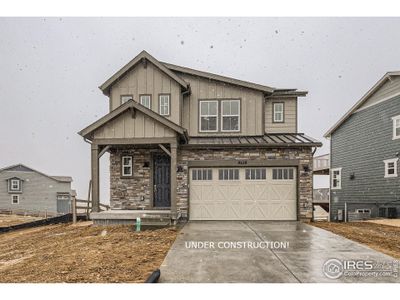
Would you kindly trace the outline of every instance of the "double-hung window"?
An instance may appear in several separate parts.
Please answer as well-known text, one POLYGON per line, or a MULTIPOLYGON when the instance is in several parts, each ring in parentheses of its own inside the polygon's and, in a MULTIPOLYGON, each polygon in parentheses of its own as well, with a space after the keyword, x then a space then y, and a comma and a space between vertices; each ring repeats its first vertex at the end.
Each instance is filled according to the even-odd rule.
POLYGON ((275 102, 277 103, 273 103, 273 122, 276 123, 283 123, 284 121, 284 103, 282 102, 275 102))
POLYGON ((331 188, 334 189, 341 189, 341 169, 343 168, 335 168, 331 170, 331 188))
POLYGON ((140 104, 148 108, 149 109, 151 109, 151 95, 140 95, 140 104))
POLYGON ((399 139, 400 137, 400 115, 398 116, 396 116, 392 118, 393 122, 393 139, 399 139))
POLYGON ((238 100, 222 100, 221 103, 221 131, 240 131, 240 101, 238 100))
POLYGON ((14 204, 19 204, 19 199, 20 199, 19 195, 11 195, 11 203, 14 204))
POLYGON ((163 94, 159 95, 159 114, 163 116, 169 116, 170 114, 170 95, 168 94, 163 94))
POLYGON ((13 191, 20 191, 20 180, 18 179, 11 179, 11 186, 10 190, 13 191))
POLYGON ((395 159, 388 159, 383 161, 385 165, 385 178, 397 177, 398 175, 397 170, 397 166, 398 158, 393 158, 395 159))
POLYGON ((133 175, 133 157, 131 156, 122 156, 122 168, 121 172, 123 177, 128 177, 133 175))
POLYGON ((200 132, 214 132, 218 131, 218 101, 200 101, 200 132))

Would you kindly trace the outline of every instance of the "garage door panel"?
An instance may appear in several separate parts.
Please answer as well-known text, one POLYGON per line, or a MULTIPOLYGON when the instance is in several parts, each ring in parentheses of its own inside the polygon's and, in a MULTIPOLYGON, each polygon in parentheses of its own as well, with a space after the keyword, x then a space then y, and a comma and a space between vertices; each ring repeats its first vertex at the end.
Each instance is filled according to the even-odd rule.
POLYGON ((264 179, 258 177, 257 180, 246 179, 245 167, 239 170, 239 177, 234 180, 219 180, 218 172, 218 168, 214 168, 212 171, 213 176, 207 180, 194 180, 190 176, 190 220, 296 220, 297 216, 297 193, 295 173, 293 169, 293 178, 282 180, 273 179, 272 174, 272 168, 266 168, 264 179))

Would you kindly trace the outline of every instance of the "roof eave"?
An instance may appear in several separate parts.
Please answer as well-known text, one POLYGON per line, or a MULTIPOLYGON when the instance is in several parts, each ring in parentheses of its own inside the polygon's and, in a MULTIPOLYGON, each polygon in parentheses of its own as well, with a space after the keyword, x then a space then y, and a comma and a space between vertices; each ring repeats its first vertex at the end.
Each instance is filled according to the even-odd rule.
POLYGON ((142 60, 142 59, 146 59, 152 63, 163 72, 165 73, 181 85, 184 89, 188 89, 188 83, 166 67, 165 65, 152 56, 144 50, 141 52, 129 62, 120 69, 102 84, 98 87, 105 95, 109 96, 111 86, 123 76, 132 68, 142 60))
POLYGON ((359 101, 357 101, 355 105, 354 105, 329 129, 324 135, 325 138, 330 138, 333 132, 337 130, 358 108, 366 101, 367 101, 369 97, 373 95, 386 81, 388 79, 392 76, 400 76, 400 71, 391 71, 393 72, 388 72, 369 90, 367 92, 359 101))
POLYGON ((174 71, 202 77, 231 84, 243 86, 252 89, 258 90, 267 93, 274 93, 275 88, 254 83, 237 79, 230 77, 220 75, 208 72, 206 72, 190 68, 176 65, 165 62, 160 62, 164 65, 171 70, 174 71))

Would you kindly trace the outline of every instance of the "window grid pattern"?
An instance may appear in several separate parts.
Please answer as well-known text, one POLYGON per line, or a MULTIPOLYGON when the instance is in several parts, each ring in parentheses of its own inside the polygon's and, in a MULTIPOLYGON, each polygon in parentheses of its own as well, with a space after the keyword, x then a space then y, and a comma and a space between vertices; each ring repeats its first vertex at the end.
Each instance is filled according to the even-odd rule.
POLYGON ((212 169, 192 169, 192 180, 196 180, 198 181, 202 180, 204 181, 208 181, 212 180, 212 169))
POLYGON ((200 131, 203 132, 214 132, 218 130, 218 101, 200 101, 200 131))
POLYGON ((151 96, 149 95, 141 95, 140 98, 140 104, 150 109, 151 109, 151 96))
POLYGON ((224 131, 240 131, 240 101, 238 100, 223 100, 222 102, 221 100, 222 114, 222 118, 221 123, 222 121, 221 130, 224 131))
POLYGON ((246 169, 245 172, 245 179, 248 180, 265 180, 266 178, 266 169, 262 168, 263 169, 257 168, 259 169, 246 169))
POLYGON ((170 96, 168 95, 160 95, 159 98, 159 114, 162 115, 168 116, 170 113, 170 96))
POLYGON ((274 103, 273 106, 273 118, 274 122, 283 122, 284 120, 284 104, 282 103, 274 103))
POLYGON ((294 172, 293 168, 274 168, 272 171, 272 179, 275 180, 293 180, 294 178, 294 172))
POLYGON ((239 180, 239 169, 219 169, 219 180, 239 180))
POLYGON ((132 156, 123 156, 122 159, 122 176, 132 176, 133 173, 132 170, 133 161, 132 156))

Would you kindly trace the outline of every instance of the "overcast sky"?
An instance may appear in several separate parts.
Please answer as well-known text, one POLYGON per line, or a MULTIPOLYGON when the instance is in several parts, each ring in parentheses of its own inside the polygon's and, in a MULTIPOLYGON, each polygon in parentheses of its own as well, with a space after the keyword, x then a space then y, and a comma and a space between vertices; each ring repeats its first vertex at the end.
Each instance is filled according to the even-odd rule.
MULTIPOLYGON (((387 71, 400 70, 400 18, 219 18, 186 19, 163 18, 0 18, 0 146, 1 152, 0 167, 22 163, 51 175, 71 175, 74 180, 73 185, 81 198, 86 197, 90 173, 90 146, 76 133, 108 112, 108 100, 97 87, 144 49, 159 60, 280 88, 296 88, 309 91, 309 96, 299 99, 299 130, 322 141, 325 146, 317 152, 321 154, 329 152, 329 143, 321 136, 387 71)), ((108 156, 103 156, 102 161, 101 202, 108 203, 108 156)))

